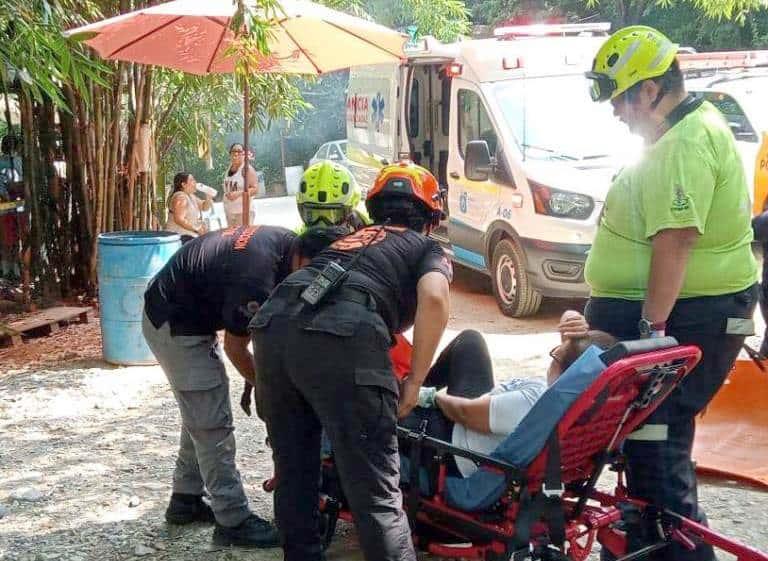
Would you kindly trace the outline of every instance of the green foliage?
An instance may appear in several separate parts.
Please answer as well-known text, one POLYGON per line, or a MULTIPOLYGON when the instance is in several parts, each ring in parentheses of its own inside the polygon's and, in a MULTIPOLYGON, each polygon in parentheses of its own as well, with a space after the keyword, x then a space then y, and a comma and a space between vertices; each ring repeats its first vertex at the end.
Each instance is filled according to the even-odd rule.
POLYGON ((17 85, 25 89, 38 101, 47 96, 61 107, 67 107, 60 88, 60 83, 70 83, 78 91, 87 94, 86 84, 90 81, 104 85, 103 74, 109 70, 107 66, 92 59, 82 46, 75 41, 64 37, 60 30, 78 22, 79 14, 91 15, 97 13, 93 4, 89 2, 77 2, 62 0, 54 3, 43 0, 5 0, 3 9, 0 13, 0 79, 6 87, 17 85), (76 4, 80 11, 73 10, 76 4))
POLYGON ((470 14, 462 0, 369 0, 366 6, 367 11, 373 20, 383 25, 401 30, 411 25, 417 26, 419 36, 431 35, 443 41, 454 41, 463 35, 467 35, 471 32, 470 14))

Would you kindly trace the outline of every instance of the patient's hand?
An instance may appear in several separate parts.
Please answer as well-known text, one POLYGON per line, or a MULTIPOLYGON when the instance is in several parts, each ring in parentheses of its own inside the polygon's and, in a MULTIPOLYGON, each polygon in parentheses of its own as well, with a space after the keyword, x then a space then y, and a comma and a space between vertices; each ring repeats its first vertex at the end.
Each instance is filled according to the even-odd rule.
POLYGON ((584 316, 579 312, 572 310, 566 310, 563 314, 558 325, 558 330, 561 336, 562 341, 573 338, 578 338, 586 336, 590 328, 584 316))

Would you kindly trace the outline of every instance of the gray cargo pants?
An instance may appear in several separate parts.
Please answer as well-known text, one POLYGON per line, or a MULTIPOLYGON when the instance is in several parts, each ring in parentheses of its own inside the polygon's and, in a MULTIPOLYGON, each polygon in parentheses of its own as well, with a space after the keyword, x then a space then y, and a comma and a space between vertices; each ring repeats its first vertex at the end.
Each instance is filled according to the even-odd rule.
POLYGON ((257 406, 266 422, 272 444, 277 478, 275 497, 275 517, 281 536, 286 561, 319 561, 323 560, 318 529, 321 425, 331 442, 342 488, 351 509, 366 561, 416 561, 408 520, 402 508, 402 497, 399 487, 399 460, 396 433, 398 389, 388 356, 389 336, 383 321, 378 315, 355 303, 337 302, 307 314, 300 314, 301 306, 281 300, 277 293, 251 323, 258 377, 257 406))
POLYGON ((229 393, 229 384, 224 365, 220 357, 215 334, 199 336, 172 336, 167 322, 157 330, 144 314, 142 328, 146 340, 165 373, 179 407, 182 423, 179 450, 173 478, 173 493, 201 495, 205 487, 208 491, 217 522, 224 526, 236 526, 250 515, 247 498, 235 462, 236 449, 229 393))

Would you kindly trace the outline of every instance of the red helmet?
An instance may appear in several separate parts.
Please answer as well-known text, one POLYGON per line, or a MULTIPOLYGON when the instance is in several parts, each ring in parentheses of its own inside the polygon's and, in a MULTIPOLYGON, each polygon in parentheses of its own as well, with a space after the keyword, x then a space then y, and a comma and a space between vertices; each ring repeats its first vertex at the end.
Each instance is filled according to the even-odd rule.
POLYGON ((436 225, 444 218, 443 205, 443 197, 437 180, 428 170, 409 161, 400 161, 400 162, 383 167, 376 178, 373 187, 368 192, 366 198, 367 202, 379 196, 397 196, 406 197, 421 202, 432 215, 432 226, 436 225))

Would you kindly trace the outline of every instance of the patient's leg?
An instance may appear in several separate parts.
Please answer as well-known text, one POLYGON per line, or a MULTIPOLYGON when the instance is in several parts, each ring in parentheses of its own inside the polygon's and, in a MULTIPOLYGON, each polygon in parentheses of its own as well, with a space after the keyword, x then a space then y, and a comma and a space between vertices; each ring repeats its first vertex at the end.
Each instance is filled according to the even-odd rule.
POLYGON ((465 330, 460 333, 442 352, 432 367, 423 385, 429 387, 447 388, 448 394, 468 398, 476 398, 490 391, 494 385, 493 371, 491 360, 485 340, 479 332, 472 330, 465 330))

